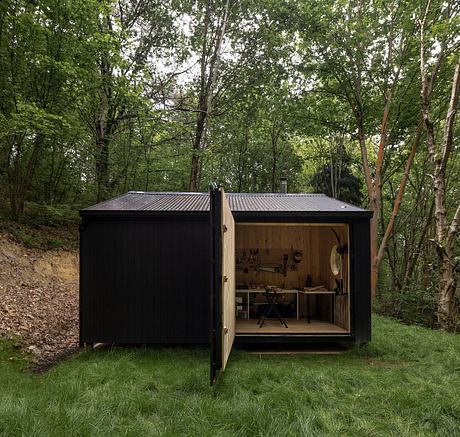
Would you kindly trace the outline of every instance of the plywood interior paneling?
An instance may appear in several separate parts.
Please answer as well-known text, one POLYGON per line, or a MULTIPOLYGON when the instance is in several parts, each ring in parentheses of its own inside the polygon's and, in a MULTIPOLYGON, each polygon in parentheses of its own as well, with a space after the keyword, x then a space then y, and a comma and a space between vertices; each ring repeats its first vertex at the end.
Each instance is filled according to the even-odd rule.
MULTIPOLYGON (((307 285, 307 278, 312 287, 322 285, 331 290, 336 289, 336 283, 330 268, 330 256, 332 247, 338 243, 333 230, 338 234, 342 244, 348 242, 348 226, 344 224, 292 224, 288 223, 264 224, 241 223, 236 225, 236 282, 238 287, 245 288, 251 288, 257 286, 275 285, 285 289, 302 288, 307 285), (296 264, 293 260, 293 254, 299 250, 302 254, 302 260, 296 264), (271 268, 278 268, 280 272, 263 271, 264 266, 271 268), (285 267, 283 261, 285 256, 289 257, 285 267)), ((320 317, 349 331, 349 295, 335 296, 333 300, 328 296, 310 296, 310 303, 313 308, 318 308, 320 317), (334 312, 331 306, 334 305, 334 312)), ((349 294, 349 254, 343 257, 344 264, 343 273, 344 292, 349 294)), ((299 310, 301 316, 306 316, 306 298, 302 297, 300 301, 299 310)))
POLYGON ((235 269, 235 225, 232 213, 229 207, 228 202, 222 190, 222 244, 222 294, 222 322, 223 320, 222 339, 223 351, 222 368, 225 369, 226 363, 230 354, 235 335, 235 310, 235 290, 236 286, 235 269))

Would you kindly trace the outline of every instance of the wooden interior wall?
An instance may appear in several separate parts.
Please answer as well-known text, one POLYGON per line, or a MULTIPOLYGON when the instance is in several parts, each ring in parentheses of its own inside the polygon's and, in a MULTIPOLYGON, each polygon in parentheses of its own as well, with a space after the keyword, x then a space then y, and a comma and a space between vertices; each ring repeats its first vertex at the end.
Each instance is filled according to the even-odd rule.
POLYGON ((349 321, 350 317, 349 303, 350 299, 349 294, 339 296, 335 296, 335 317, 334 324, 348 330, 350 329, 349 321))
MULTIPOLYGON (((340 296, 335 295, 333 304, 335 305, 334 312, 334 319, 333 323, 345 329, 349 330, 350 328, 349 319, 350 310, 349 305, 350 301, 349 292, 349 255, 343 256, 343 281, 345 294, 340 296)), ((330 269, 330 255, 333 245, 338 244, 336 236, 331 232, 322 235, 324 243, 321 247, 320 252, 320 259, 327 259, 327 271, 322 274, 327 275, 332 279, 331 288, 335 289, 334 278, 330 269)), ((331 304, 331 300, 325 298, 320 301, 320 310, 322 317, 326 317, 332 314, 330 306, 331 304)), ((334 228, 339 236, 341 244, 349 243, 348 227, 334 228)))
MULTIPOLYGON (((337 238, 331 229, 334 229, 340 237, 342 244, 348 241, 348 226, 344 224, 305 225, 301 224, 236 224, 236 255, 240 257, 244 249, 247 255, 249 250, 259 249, 260 263, 282 263, 282 254, 290 254, 286 276, 280 273, 250 270, 245 271, 240 269, 236 270, 236 285, 245 287, 251 284, 260 285, 275 285, 284 288, 302 288, 306 285, 307 275, 311 277, 311 286, 323 285, 329 289, 335 289, 336 285, 330 267, 330 255, 332 247, 337 243, 337 238), (295 265, 297 270, 293 271, 288 268, 292 264, 292 252, 297 250, 301 251, 303 255, 302 261, 295 265)), ((335 297, 335 323, 342 328, 349 329, 348 305, 349 297, 335 297)), ((331 300, 329 296, 321 296, 318 303, 321 317, 332 322, 331 317, 331 300)), ((348 292, 348 256, 344 256, 344 289, 348 292)), ((300 300, 300 315, 305 317, 306 313, 305 297, 300 300)), ((311 297, 311 305, 316 307, 315 297, 311 297)))

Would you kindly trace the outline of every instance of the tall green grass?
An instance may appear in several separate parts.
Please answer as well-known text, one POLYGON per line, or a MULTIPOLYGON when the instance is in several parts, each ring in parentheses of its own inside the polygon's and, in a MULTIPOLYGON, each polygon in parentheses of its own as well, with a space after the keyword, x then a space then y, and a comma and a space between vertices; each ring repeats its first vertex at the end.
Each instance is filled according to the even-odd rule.
POLYGON ((460 336, 403 325, 388 319, 374 316, 374 340, 366 347, 356 348, 339 355, 260 355, 238 350, 233 350, 227 369, 214 388, 208 386, 209 351, 204 349, 146 348, 86 351, 41 375, 34 375, 25 370, 27 363, 7 342, 0 343, 0 435, 61 436, 354 436, 460 436, 460 336))

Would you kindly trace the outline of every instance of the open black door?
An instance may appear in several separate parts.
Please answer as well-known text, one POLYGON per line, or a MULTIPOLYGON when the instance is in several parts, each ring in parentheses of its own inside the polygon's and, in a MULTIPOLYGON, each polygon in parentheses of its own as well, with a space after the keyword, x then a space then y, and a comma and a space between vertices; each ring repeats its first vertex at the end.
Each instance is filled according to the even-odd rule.
POLYGON ((231 351, 235 335, 235 226, 233 217, 223 189, 219 188, 211 188, 210 195, 210 207, 212 256, 211 283, 211 371, 210 377, 212 385, 216 382, 219 372, 225 370, 226 364, 231 351))

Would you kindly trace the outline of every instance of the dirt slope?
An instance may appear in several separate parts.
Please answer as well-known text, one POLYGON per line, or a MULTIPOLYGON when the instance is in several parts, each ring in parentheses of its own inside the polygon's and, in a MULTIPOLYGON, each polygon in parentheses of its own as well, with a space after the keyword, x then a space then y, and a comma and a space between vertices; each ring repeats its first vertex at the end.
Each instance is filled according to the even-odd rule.
POLYGON ((0 234, 0 336, 17 339, 22 348, 31 353, 38 364, 45 364, 78 345, 78 251, 29 249, 15 242, 5 234, 0 234))

